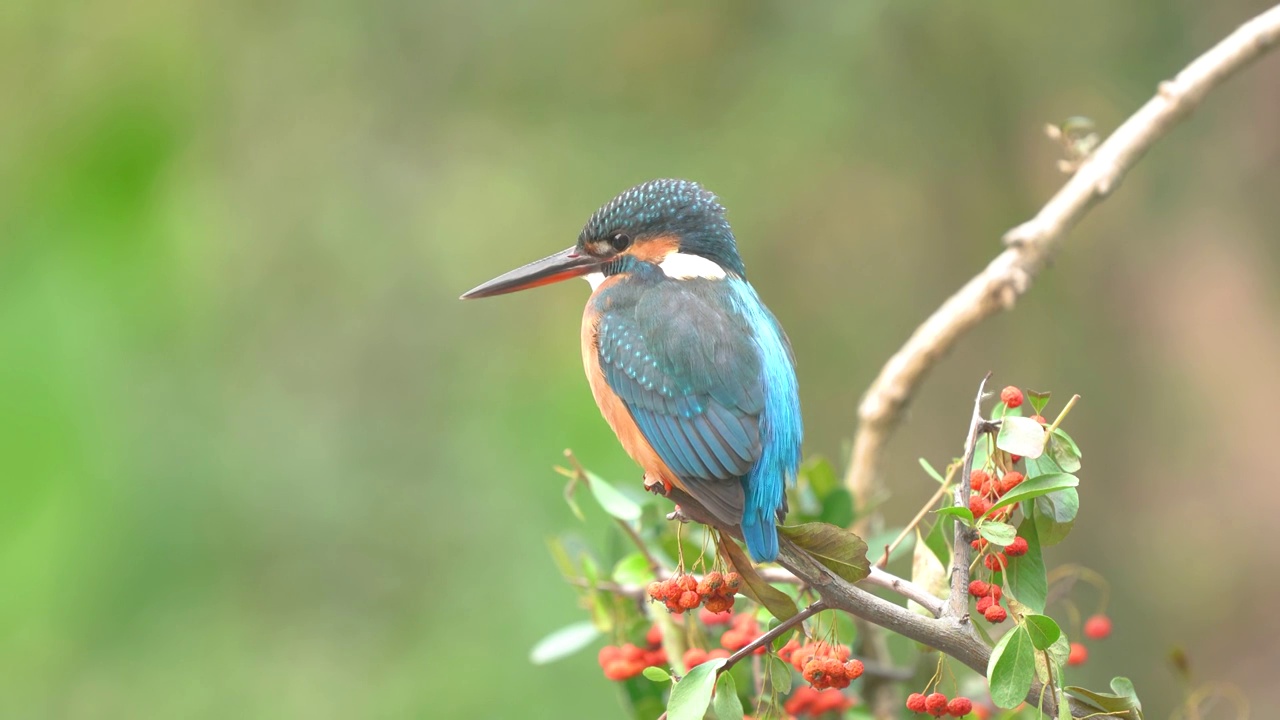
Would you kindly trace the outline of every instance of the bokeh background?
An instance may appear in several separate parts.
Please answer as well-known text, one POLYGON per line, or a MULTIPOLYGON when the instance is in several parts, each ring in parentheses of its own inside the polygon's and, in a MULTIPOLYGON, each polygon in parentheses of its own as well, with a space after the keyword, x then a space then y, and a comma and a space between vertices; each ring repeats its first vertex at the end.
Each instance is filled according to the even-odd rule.
MULTIPOLYGON (((798 356, 810 452, 844 459, 861 391, 916 324, 1000 249, 1000 233, 1034 213, 1064 180, 1042 126, 1079 113, 1110 131, 1183 64, 1270 3, 1257 0, 1035 3, 836 2, 274 2, 5 0, 0 9, 0 716, 8 718, 545 718, 617 716, 617 698, 588 653, 547 667, 528 666, 527 650, 542 634, 582 617, 545 551, 545 538, 569 529, 598 535, 603 522, 577 527, 550 468, 570 446, 595 470, 622 483, 639 479, 597 413, 581 375, 577 338, 584 283, 476 303, 457 302, 458 293, 504 270, 568 245, 596 206, 635 182, 664 175, 700 179, 727 203, 754 283, 788 330, 798 356)), ((916 467, 918 455, 942 464, 958 450, 974 385, 988 369, 1005 383, 1083 395, 1070 427, 1085 451, 1081 520, 1050 562, 1082 561, 1111 578, 1116 635, 1078 675, 1084 685, 1130 674, 1154 717, 1166 717, 1179 695, 1166 653, 1183 646, 1200 678, 1237 682, 1260 709, 1280 701, 1275 531, 1280 337, 1280 56, 1272 56, 1216 93, 1087 218, 1024 302, 969 336, 927 381, 889 451, 889 522, 901 522, 935 487, 916 467)))

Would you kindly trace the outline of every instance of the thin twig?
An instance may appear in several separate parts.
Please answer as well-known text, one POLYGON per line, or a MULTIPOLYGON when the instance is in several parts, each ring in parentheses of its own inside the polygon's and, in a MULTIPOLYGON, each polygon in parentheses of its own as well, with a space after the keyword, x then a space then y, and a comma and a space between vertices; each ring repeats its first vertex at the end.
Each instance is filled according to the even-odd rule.
POLYGON ((726 671, 745 657, 749 656, 758 648, 766 645, 810 617, 829 608, 824 600, 819 599, 797 613, 755 639, 731 655, 719 669, 717 673, 726 671))
MULTIPOLYGON (((956 520, 953 539, 950 598, 946 614, 957 619, 966 618, 968 609, 968 595, 971 528, 956 520)), ((961 479, 956 486, 956 504, 961 507, 969 507, 971 488, 969 479, 972 474, 973 457, 978 439, 988 425, 981 412, 981 404, 984 397, 986 385, 992 375, 989 371, 980 383, 975 399, 970 423, 964 446, 964 455, 961 467, 961 479)))
POLYGON ((858 409, 859 424, 844 482, 861 508, 881 493, 880 470, 884 448, 902 418, 905 408, 931 369, 973 328, 990 316, 1013 307, 1018 298, 1024 294, 1071 229, 1101 200, 1113 193, 1128 172, 1152 146, 1202 103, 1207 93, 1280 43, 1280 4, 1256 16, 1183 69, 1174 79, 1160 84, 1158 93, 1111 134, 1080 166, 1073 176, 1034 218, 1008 231, 1003 238, 1008 247, 934 312, 890 359, 865 393, 858 409))
POLYGON ((887 546, 881 558, 876 564, 880 569, 886 567, 891 554, 911 532, 917 527, 924 517, 947 492, 954 477, 957 467, 953 465, 949 470, 943 482, 935 493, 921 508, 909 523, 899 534, 891 544, 887 546))
MULTIPOLYGON (((644 558, 651 572, 657 577, 662 571, 662 565, 651 552, 646 544, 635 529, 627 521, 614 517, 615 521, 636 547, 644 558)), ((590 479, 585 469, 570 449, 565 449, 564 455, 572 466, 576 479, 583 484, 590 487, 590 479)))

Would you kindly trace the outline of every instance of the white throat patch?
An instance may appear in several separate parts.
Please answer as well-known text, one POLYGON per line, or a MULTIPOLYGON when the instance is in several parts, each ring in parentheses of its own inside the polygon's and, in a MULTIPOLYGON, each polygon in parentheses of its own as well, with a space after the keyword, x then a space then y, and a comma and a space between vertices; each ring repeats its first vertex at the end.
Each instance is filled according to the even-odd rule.
POLYGON ((696 255, 673 252, 665 257, 659 266, 667 277, 675 279, 692 279, 696 278, 717 279, 723 279, 727 276, 725 270, 712 260, 696 255))
POLYGON ((598 272, 595 272, 584 275, 583 277, 590 285, 593 292, 603 283, 606 278, 602 273, 598 272))

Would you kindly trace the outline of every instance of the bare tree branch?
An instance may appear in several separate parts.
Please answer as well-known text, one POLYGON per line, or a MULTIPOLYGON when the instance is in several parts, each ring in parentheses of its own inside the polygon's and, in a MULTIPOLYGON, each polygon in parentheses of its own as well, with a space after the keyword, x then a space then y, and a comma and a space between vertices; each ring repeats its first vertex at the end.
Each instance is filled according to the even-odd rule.
POLYGON ((901 419, 904 409, 931 368, 969 331, 986 318, 1011 307, 1023 295, 1067 234, 1095 204, 1112 193, 1126 174, 1150 148, 1201 103, 1208 92, 1280 43, 1280 4, 1255 17, 1191 63, 1173 79, 1160 84, 1158 92, 1080 164, 1074 175, 1034 218, 1008 231, 1003 240, 1009 247, 951 297, 913 333, 902 348, 890 358, 866 392, 859 406, 859 425, 844 482, 862 508, 880 494, 880 469, 884 448, 901 419))

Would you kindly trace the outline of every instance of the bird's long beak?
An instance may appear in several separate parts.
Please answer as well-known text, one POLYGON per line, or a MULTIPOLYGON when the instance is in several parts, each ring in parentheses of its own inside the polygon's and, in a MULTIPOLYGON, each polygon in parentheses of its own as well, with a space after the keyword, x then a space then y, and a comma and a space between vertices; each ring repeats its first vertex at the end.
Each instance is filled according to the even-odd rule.
POLYGON ((594 271, 602 264, 599 259, 578 252, 576 246, 570 248, 511 271, 478 286, 462 295, 460 299, 471 299, 488 297, 523 290, 589 274, 594 271))

